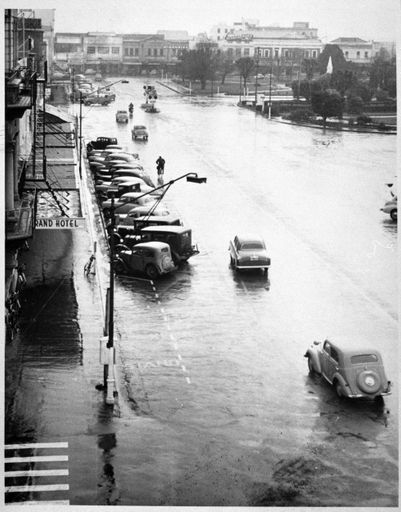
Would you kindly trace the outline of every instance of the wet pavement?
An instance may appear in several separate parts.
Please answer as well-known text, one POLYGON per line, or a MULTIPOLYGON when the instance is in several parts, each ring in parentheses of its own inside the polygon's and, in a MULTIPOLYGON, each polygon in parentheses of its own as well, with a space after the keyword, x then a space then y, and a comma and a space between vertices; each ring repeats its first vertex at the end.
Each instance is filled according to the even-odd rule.
POLYGON ((150 174, 155 179, 155 159, 161 154, 166 160, 165 180, 193 171, 209 179, 206 185, 176 182, 164 201, 192 230, 201 252, 175 273, 156 282, 124 276, 116 280, 115 314, 119 398, 115 409, 105 406, 103 393, 95 387, 103 379, 97 351, 103 326, 103 300, 108 278, 107 250, 96 208, 86 231, 61 234, 57 246, 64 249, 47 261, 49 240, 40 240, 36 253, 40 256, 31 277, 36 279, 30 296, 35 306, 23 320, 27 334, 14 347, 21 371, 6 437, 7 442, 68 442, 69 498, 71 504, 247 506, 397 506, 398 497, 398 383, 396 281, 396 226, 379 211, 395 168, 395 141, 389 137, 355 134, 335 134, 274 123, 235 106, 235 99, 187 99, 159 90, 161 114, 151 116, 140 109, 141 80, 131 80, 129 85, 119 84, 116 105, 84 109, 84 134, 87 139, 109 134, 138 153, 150 174), (395 382, 394 392, 381 408, 372 402, 341 401, 321 378, 309 376, 303 354, 312 340, 346 336, 379 343, 389 378, 395 382), (257 273, 235 273, 229 266, 228 241, 236 232, 257 230, 264 236, 273 262, 268 279, 257 273), (132 98, 136 106, 129 127, 115 125, 114 110, 126 107, 132 98), (98 274, 87 279, 82 270, 93 249, 93 240, 97 240, 98 274), (149 126, 149 142, 131 141, 129 128, 133 122, 149 126), (70 319, 59 334, 58 319, 63 308, 70 319), (55 338, 54 353, 45 358, 52 334, 55 338), (28 388, 30 399, 26 404, 24 393, 28 388), (42 326, 33 327, 37 316, 42 326))

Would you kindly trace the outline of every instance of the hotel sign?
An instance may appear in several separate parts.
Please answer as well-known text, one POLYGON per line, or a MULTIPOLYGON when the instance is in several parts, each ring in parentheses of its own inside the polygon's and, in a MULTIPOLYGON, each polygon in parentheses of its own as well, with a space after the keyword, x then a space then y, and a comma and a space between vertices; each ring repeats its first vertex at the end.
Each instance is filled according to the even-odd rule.
POLYGON ((63 217, 56 218, 36 218, 35 229, 79 229, 85 228, 85 218, 75 217, 77 218, 63 217))

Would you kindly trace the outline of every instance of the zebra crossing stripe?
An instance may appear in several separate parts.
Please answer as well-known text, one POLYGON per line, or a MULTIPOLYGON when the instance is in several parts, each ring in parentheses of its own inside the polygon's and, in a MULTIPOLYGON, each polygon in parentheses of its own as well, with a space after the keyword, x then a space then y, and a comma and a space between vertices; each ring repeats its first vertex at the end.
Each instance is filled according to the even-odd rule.
POLYGON ((66 455, 60 455, 58 456, 40 456, 18 457, 9 457, 4 459, 4 463, 9 463, 30 462, 39 462, 62 461, 68 461, 68 456, 66 455))
POLYGON ((13 486, 5 487, 5 492, 7 493, 14 492, 12 493, 19 492, 25 493, 28 492, 33 492, 52 491, 69 490, 69 484, 50 484, 48 485, 33 485, 13 486))
POLYGON ((37 476, 69 476, 69 469, 54 469, 52 470, 42 470, 10 471, 4 473, 5 478, 28 476, 28 477, 37 476))
MULTIPOLYGON (((69 491, 69 484, 64 483, 54 484, 29 484, 25 483, 25 485, 14 485, 4 486, 5 492, 9 497, 16 493, 23 493, 69 491)), ((31 478, 38 477, 68 477, 69 473, 69 469, 42 469, 14 470, 7 471, 7 467, 5 467, 4 475, 5 479, 23 477, 27 478, 28 483, 31 478)), ((20 456, 4 457, 4 464, 29 463, 41 462, 45 463, 50 462, 54 462, 69 461, 68 455, 34 455, 32 456, 20 456)), ((39 449, 60 449, 68 448, 68 442, 56 442, 54 443, 32 443, 10 444, 4 446, 6 454, 8 449, 16 451, 26 449, 38 450, 39 449)), ((27 505, 70 505, 69 500, 29 500, 21 502, 17 502, 8 500, 6 505, 12 505, 16 506, 27 505)))
POLYGON ((68 442, 57 442, 55 443, 33 443, 17 444, 13 444, 5 445, 4 449, 8 450, 15 449, 38 448, 68 448, 68 442))

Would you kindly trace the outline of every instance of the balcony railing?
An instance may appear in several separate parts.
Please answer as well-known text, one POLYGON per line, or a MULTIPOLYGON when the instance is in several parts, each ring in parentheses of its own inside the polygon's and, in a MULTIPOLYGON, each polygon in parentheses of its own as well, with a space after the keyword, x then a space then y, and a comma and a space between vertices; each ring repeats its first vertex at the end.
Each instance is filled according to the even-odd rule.
POLYGON ((6 211, 6 241, 9 242, 23 240, 32 236, 35 216, 35 207, 36 201, 34 193, 23 194, 25 195, 15 209, 6 211))

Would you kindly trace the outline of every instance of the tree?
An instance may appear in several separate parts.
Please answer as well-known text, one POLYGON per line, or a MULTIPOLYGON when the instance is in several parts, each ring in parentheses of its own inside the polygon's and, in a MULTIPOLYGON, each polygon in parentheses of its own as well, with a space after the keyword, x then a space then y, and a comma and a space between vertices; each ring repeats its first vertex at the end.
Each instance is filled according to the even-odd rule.
POLYGON ((396 59, 395 57, 388 59, 385 53, 381 52, 378 57, 375 58, 372 64, 370 72, 370 85, 373 90, 380 89, 388 91, 391 97, 396 97, 396 59))
POLYGON ((327 66, 330 58, 330 56, 332 60, 333 72, 337 71, 341 71, 347 69, 348 65, 343 53, 339 46, 331 44, 327 44, 321 53, 318 58, 318 64, 319 70, 321 74, 325 74, 327 71, 327 66))
POLYGON ((357 96, 361 97, 361 98, 364 103, 368 103, 371 100, 372 96, 372 92, 370 88, 365 84, 358 81, 358 82, 353 85, 346 92, 348 100, 350 96, 357 96))
POLYGON ((307 80, 311 80, 313 78, 314 72, 318 70, 319 68, 319 64, 316 58, 304 58, 302 62, 302 69, 306 74, 306 76, 307 80))
POLYGON ((225 82, 225 79, 228 74, 232 72, 234 68, 234 64, 231 56, 226 53, 219 53, 217 56, 217 66, 221 76, 221 82, 222 86, 225 82))
POLYGON ((311 81, 309 80, 302 80, 300 81, 293 81, 291 85, 293 92, 293 96, 295 96, 298 100, 302 95, 306 100, 310 101, 311 91, 311 81))
POLYGON ((323 118, 323 126, 326 126, 326 121, 328 117, 336 117, 341 118, 343 110, 343 100, 339 92, 333 89, 325 89, 327 90, 315 91, 312 92, 311 101, 311 105, 314 112, 319 115, 323 118))
POLYGON ((356 95, 350 95, 347 99, 347 112, 351 114, 362 114, 363 112, 364 103, 361 97, 356 95))
POLYGON ((244 88, 246 88, 247 79, 248 79, 255 66, 255 64, 254 60, 249 57, 245 57, 237 60, 236 63, 240 73, 244 80, 244 88))
POLYGON ((356 77, 351 70, 343 69, 345 70, 336 70, 335 72, 333 68, 333 72, 331 76, 330 83, 330 88, 336 89, 343 97, 348 89, 350 89, 354 85, 356 85, 356 77))
POLYGON ((215 66, 215 55, 216 53, 212 44, 203 43, 193 50, 183 52, 181 59, 181 69, 182 77, 192 80, 200 80, 201 84, 201 90, 205 89, 207 80, 214 76, 215 66))

